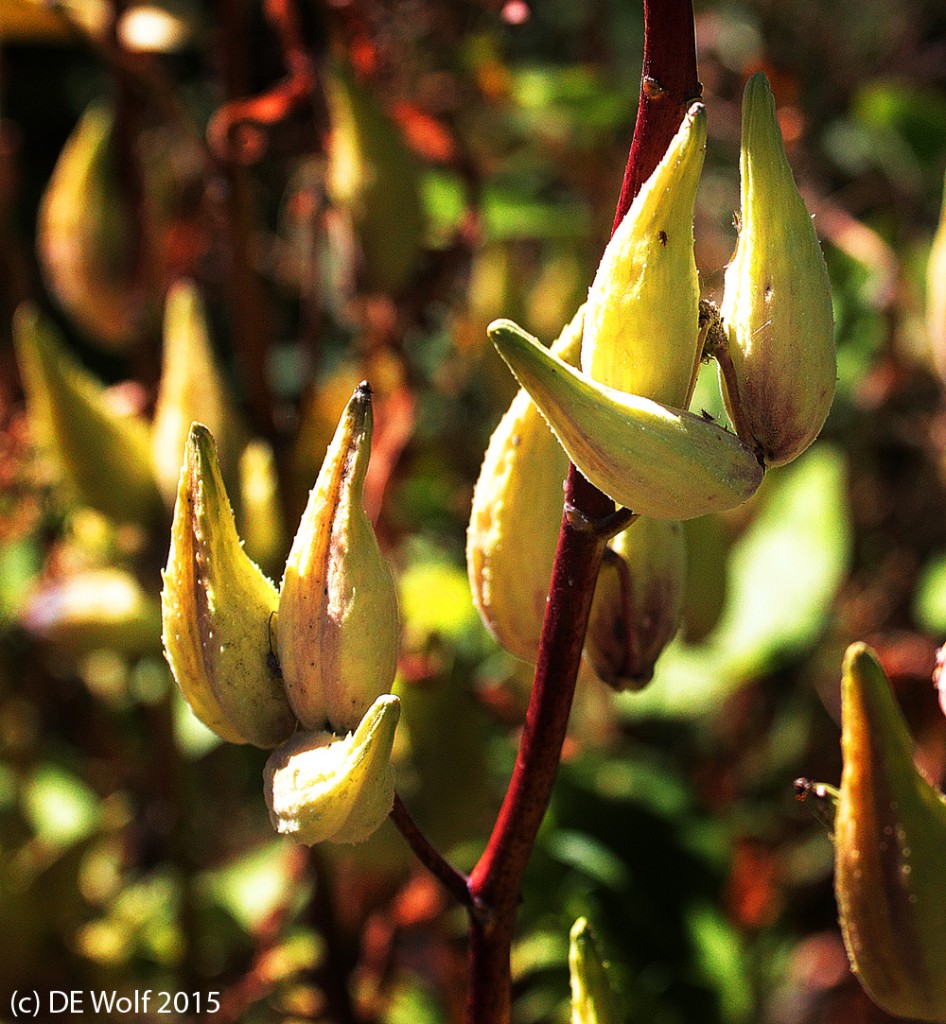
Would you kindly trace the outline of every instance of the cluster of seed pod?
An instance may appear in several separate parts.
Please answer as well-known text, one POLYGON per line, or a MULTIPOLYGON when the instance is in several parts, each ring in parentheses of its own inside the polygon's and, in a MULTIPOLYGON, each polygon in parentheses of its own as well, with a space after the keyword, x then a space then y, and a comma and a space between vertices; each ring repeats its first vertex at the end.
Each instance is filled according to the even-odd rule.
MULTIPOLYGON (((677 630, 682 614, 686 567, 681 533, 667 524, 733 508, 748 499, 759 486, 766 468, 795 459, 819 434, 834 395, 835 360, 831 298, 824 258, 786 160, 772 96, 763 74, 747 84, 743 110, 740 231, 733 259, 726 273, 724 300, 715 324, 702 317, 693 241, 693 210, 706 144, 706 113, 701 103, 693 104, 659 165, 642 187, 605 250, 581 319, 580 365, 557 344, 550 350, 509 320, 494 321, 488 335, 523 388, 492 439, 475 492, 467 548, 471 586, 484 622, 511 653, 534 661, 562 508, 561 482, 567 467, 563 452, 591 483, 638 518, 612 546, 591 613, 586 655, 603 678, 616 688, 637 688, 650 678, 657 655, 677 630), (702 358, 716 356, 735 434, 688 410, 702 358), (516 495, 521 479, 533 480, 531 503, 516 495), (534 426, 541 415, 549 430, 534 426)), ((578 333, 573 320, 562 339, 578 333)))
POLYGON ((344 412, 296 534, 279 592, 243 551, 217 464, 212 436, 200 423, 191 427, 181 472, 162 598, 165 654, 179 686, 197 717, 225 739, 275 749, 264 771, 265 794, 274 828, 305 843, 362 841, 382 823, 394 802, 390 756, 399 713, 399 700, 389 692, 394 682, 399 627, 395 583, 363 507, 363 489, 372 435, 371 391, 365 382, 356 389, 344 412))
MULTIPOLYGON (((266 526, 277 517, 271 452, 260 442, 245 446, 246 432, 214 363, 202 300, 192 283, 181 281, 170 288, 165 307, 163 365, 153 422, 117 408, 106 391, 66 350, 50 324, 31 306, 18 310, 13 332, 35 438, 48 451, 77 499, 115 522, 154 526, 173 505, 171 540, 161 601, 165 654, 181 691, 199 720, 227 741, 271 748, 289 742, 274 753, 265 778, 274 825, 305 842, 359 840, 374 830, 390 810, 394 794, 389 755, 400 708, 390 692, 395 677, 399 627, 395 583, 363 506, 363 490, 372 437, 371 391, 362 383, 347 404, 305 511, 278 590, 253 560, 274 564, 283 539, 266 526), (244 521, 253 522, 256 534, 249 550, 240 537, 227 491, 239 479, 244 521), (226 438, 219 451, 213 434, 226 438)), ((81 633, 139 644, 140 622, 155 619, 144 593, 127 623, 89 607, 80 622, 69 599, 76 587, 42 595, 28 607, 27 627, 81 647, 81 633)), ((117 569, 108 593, 134 581, 117 569)))

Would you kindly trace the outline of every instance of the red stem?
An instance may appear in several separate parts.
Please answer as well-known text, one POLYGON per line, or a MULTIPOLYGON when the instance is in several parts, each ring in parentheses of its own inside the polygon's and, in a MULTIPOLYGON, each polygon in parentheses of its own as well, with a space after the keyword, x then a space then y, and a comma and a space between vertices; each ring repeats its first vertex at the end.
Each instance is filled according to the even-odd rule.
MULTIPOLYGON (((470 915, 469 980, 466 1013, 467 1024, 508 1024, 510 1003, 509 957, 522 878, 550 798, 561 755, 594 589, 607 537, 572 524, 582 517, 593 523, 614 512, 614 504, 570 466, 566 487, 566 501, 580 516, 563 517, 527 717, 512 778, 486 849, 470 875, 470 891, 480 913, 470 915)), ((691 0, 644 0, 644 55, 640 104, 614 225, 619 224, 639 188, 660 161, 691 102, 700 95, 691 0)))

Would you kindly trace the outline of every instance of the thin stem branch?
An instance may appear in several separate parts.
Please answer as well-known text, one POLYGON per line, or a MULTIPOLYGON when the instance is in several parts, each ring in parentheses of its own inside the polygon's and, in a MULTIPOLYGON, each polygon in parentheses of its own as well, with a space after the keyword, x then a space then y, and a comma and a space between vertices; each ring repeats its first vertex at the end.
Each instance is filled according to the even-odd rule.
POLYGON ((418 859, 444 886, 448 891, 460 904, 473 909, 473 900, 469 885, 469 878, 451 865, 433 845, 414 820, 399 794, 395 793, 394 802, 390 818, 407 842, 418 859))
MULTIPOLYGON (((540 824, 547 808, 561 756, 594 589, 607 540, 598 531, 576 528, 576 523, 601 521, 616 512, 613 503, 570 465, 564 501, 571 514, 563 515, 529 707, 514 771, 487 847, 470 876, 472 897, 490 912, 485 916, 470 916, 469 973, 466 1024, 508 1024, 510 1005, 509 957, 522 879, 540 824)), ((619 224, 640 187, 659 162, 692 100, 699 96, 691 0, 644 0, 645 39, 641 99, 614 225, 619 224)))

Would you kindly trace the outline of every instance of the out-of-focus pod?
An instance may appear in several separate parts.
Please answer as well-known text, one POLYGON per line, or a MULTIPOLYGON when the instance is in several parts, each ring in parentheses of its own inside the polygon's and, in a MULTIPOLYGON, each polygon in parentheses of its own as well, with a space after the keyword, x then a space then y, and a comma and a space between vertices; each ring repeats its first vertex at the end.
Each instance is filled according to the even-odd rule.
MULTIPOLYGON (((521 388, 491 437, 475 488, 466 545, 467 568, 474 602, 486 627, 503 647, 517 657, 534 662, 538 648, 564 502, 563 488, 569 460, 528 393, 521 388)), ((569 364, 577 362, 582 333, 582 310, 578 311, 551 349, 569 364)))
POLYGON ((835 884, 842 929, 850 959, 861 983, 877 1004, 893 1015, 929 1021, 946 1021, 946 802, 918 770, 912 756, 912 742, 888 681, 872 650, 860 642, 847 649, 842 680, 842 750, 844 762, 835 828, 836 858, 835 884))
POLYGON ((682 619, 686 581, 686 538, 681 522, 640 518, 612 539, 598 578, 586 638, 585 653, 597 676, 615 690, 639 690, 651 680, 657 659, 679 628, 682 619))
POLYGON ((159 647, 161 616, 156 598, 146 593, 133 575, 119 568, 108 567, 82 570, 44 584, 30 595, 20 615, 20 623, 30 634, 76 657, 101 649, 113 650, 130 657, 156 651, 159 647))
POLYGON ((755 456, 733 435, 701 417, 601 385, 559 359, 511 321, 499 320, 490 325, 489 336, 523 387, 529 392, 569 457, 588 480, 616 502, 641 515, 664 519, 685 519, 733 507, 745 501, 758 487, 764 471, 755 456))
POLYGON ((269 444, 261 439, 254 439, 245 448, 239 459, 240 505, 239 523, 245 551, 264 571, 278 575, 283 566, 288 545, 274 453, 269 444))
POLYGON ((93 104, 85 110, 59 157, 40 206, 37 227, 38 257, 48 288, 69 316, 94 340, 115 351, 125 350, 139 337, 145 315, 134 280, 138 243, 126 204, 122 200, 123 188, 117 156, 114 150, 114 114, 101 104, 93 104))
POLYGON ((944 193, 939 222, 933 240, 927 264, 926 317, 928 336, 934 363, 942 378, 946 382, 946 185, 944 185, 944 193))
POLYGON ((164 319, 162 369, 152 429, 152 441, 155 470, 162 494, 170 507, 177 493, 182 453, 193 421, 203 423, 217 440, 221 469, 226 480, 233 478, 240 447, 245 433, 216 366, 211 347, 203 301, 194 283, 188 280, 180 280, 171 286, 166 297, 164 319))
POLYGON ((329 732, 298 733, 270 755, 264 770, 264 794, 275 831, 309 845, 328 841, 351 844, 364 841, 382 824, 392 809, 394 794, 394 772, 390 760, 400 709, 399 699, 390 693, 378 697, 365 713, 355 731, 342 738, 329 732))
POLYGON ((193 423, 185 450, 162 594, 163 636, 166 656, 178 685, 197 717, 224 739, 269 748, 285 740, 296 727, 274 656, 278 594, 273 585, 243 551, 219 469, 213 438, 205 426, 193 423))
POLYGON ((809 214, 795 184, 785 153, 772 94, 764 74, 760 72, 749 80, 744 94, 741 159, 741 210, 736 250, 725 274, 724 296, 720 311, 727 338, 726 351, 720 355, 721 382, 731 419, 743 440, 757 450, 767 465, 781 465, 799 456, 817 436, 831 407, 836 383, 836 363, 831 292, 825 261, 809 214))
POLYGON ((391 689, 396 671, 399 626, 395 583, 364 507, 364 483, 370 455, 373 419, 370 388, 365 381, 358 386, 343 413, 290 550, 280 593, 278 654, 289 699, 295 713, 306 728, 340 732, 356 728, 373 700, 391 689))
POLYGON ((604 963, 587 919, 582 917, 575 921, 570 933, 569 962, 571 997, 571 1024, 621 1024, 623 1017, 618 1008, 616 996, 611 986, 604 963))
POLYGON ((702 104, 693 104, 659 165, 642 187, 606 247, 588 297, 581 357, 581 369, 590 377, 613 388, 681 408, 687 408, 702 354, 699 342, 699 285, 694 254, 693 224, 694 204, 706 146, 706 112, 702 104))
POLYGON ((409 279, 418 265, 424 231, 424 224, 417 166, 398 129, 388 117, 376 96, 357 80, 351 69, 337 61, 327 71, 324 80, 332 127, 328 150, 327 189, 332 202, 348 214, 362 254, 365 279, 369 288, 396 293, 409 279))
POLYGON ((30 304, 22 304, 15 313, 13 331, 18 362, 29 408, 30 423, 36 437, 49 451, 79 500, 117 522, 134 522, 149 526, 160 514, 161 504, 152 463, 149 425, 137 415, 119 415, 109 401, 104 388, 64 348, 52 325, 30 304))

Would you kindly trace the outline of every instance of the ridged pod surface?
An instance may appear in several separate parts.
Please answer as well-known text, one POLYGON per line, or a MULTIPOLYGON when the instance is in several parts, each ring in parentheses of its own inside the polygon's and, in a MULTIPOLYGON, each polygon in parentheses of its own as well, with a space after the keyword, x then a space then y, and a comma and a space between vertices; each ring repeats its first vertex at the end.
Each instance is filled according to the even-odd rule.
MULTIPOLYGON (((521 388, 491 437, 474 491, 466 548, 467 568, 474 602, 487 629, 506 650, 525 661, 536 660, 563 508, 563 488, 569 460, 528 393, 521 388)), ((570 364, 577 361, 582 334, 582 310, 578 311, 551 349, 570 364)))
POLYGON ((40 205, 37 227, 37 250, 46 283, 62 307, 84 331, 113 350, 126 349, 140 334, 132 281, 135 241, 125 208, 116 197, 119 191, 119 167, 112 146, 114 114, 104 106, 95 104, 86 109, 60 155, 40 205))
POLYGON ((79 500, 117 522, 154 523, 162 507, 152 463, 149 425, 141 417, 118 414, 110 403, 101 384, 83 369, 63 346, 52 325, 32 306, 24 303, 15 312, 13 330, 17 358, 27 397, 31 426, 38 440, 50 451, 79 500))
POLYGON ((527 390, 577 469, 592 483, 613 500, 639 514, 661 519, 685 519, 737 506, 754 493, 764 473, 757 459, 736 437, 704 418, 601 385, 557 358, 511 321, 499 320, 490 325, 489 336, 521 384, 527 390))
POLYGON ((165 654, 179 687, 198 718, 224 739, 269 748, 287 739, 296 726, 271 649, 278 599, 277 590, 243 551, 219 470, 213 438, 205 426, 194 424, 187 442, 174 515, 168 563, 163 575, 162 611, 165 654))
POLYGON ((169 288, 165 303, 163 334, 162 368, 152 428, 152 442, 155 470, 162 494, 169 506, 173 504, 177 491, 181 456, 192 422, 202 422, 218 440, 218 454, 224 479, 230 481, 235 475, 235 466, 245 433, 216 366, 211 346, 203 301, 194 283, 188 280, 179 280, 169 288))
POLYGON ((694 204, 706 147, 706 112, 702 104, 692 106, 660 163, 641 189, 607 245, 588 296, 580 365, 588 376, 611 387, 680 408, 687 408, 699 365, 699 284, 694 254, 693 224, 694 204))
POLYGON ((330 728, 334 733, 356 728, 371 703, 380 695, 390 691, 396 671, 399 627, 396 588, 390 568, 381 552, 363 503, 364 482, 370 456, 372 421, 371 390, 365 382, 357 387, 341 418, 293 542, 284 573, 279 604, 279 659, 290 701, 299 720, 309 729, 330 728))
POLYGON ((836 860, 835 884, 843 935, 852 964, 867 993, 890 1014, 928 1021, 946 1022, 946 800, 920 773, 913 760, 911 740, 887 678, 871 649, 860 643, 850 646, 845 657, 842 682, 842 750, 844 763, 835 828, 836 860))
POLYGON ((390 760, 400 709, 399 699, 390 693, 379 697, 369 708, 353 733, 341 738, 327 732, 298 733, 271 755, 264 769, 264 794, 272 823, 277 832, 309 845, 327 841, 352 844, 364 841, 384 822, 391 810, 394 798, 394 773, 390 760))
POLYGON ((784 150, 773 97, 764 73, 755 74, 747 83, 743 104, 741 159, 741 210, 735 254, 725 273, 724 296, 720 311, 727 338, 727 356, 732 368, 728 374, 721 360, 721 382, 728 410, 739 435, 759 452, 768 466, 786 463, 800 455, 818 435, 830 409, 837 379, 832 302, 826 265, 810 216, 796 186, 784 150))
POLYGON ((640 517, 608 543, 613 556, 607 556, 600 571, 589 621, 585 647, 586 655, 597 676, 615 690, 639 690, 651 680, 657 659, 679 629, 682 619, 687 576, 686 537, 681 522, 640 517))
POLYGON ((621 1024, 623 1016, 618 1009, 616 997, 607 975, 605 966, 588 922, 585 918, 578 918, 570 931, 569 964, 571 999, 571 1024, 621 1024))

